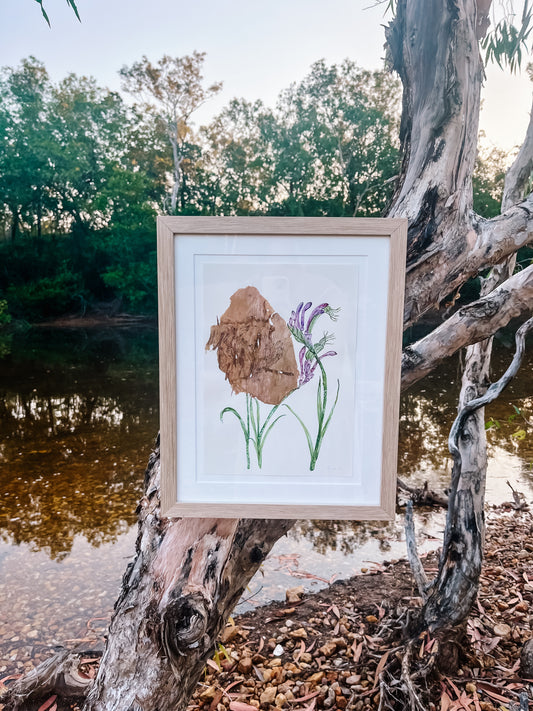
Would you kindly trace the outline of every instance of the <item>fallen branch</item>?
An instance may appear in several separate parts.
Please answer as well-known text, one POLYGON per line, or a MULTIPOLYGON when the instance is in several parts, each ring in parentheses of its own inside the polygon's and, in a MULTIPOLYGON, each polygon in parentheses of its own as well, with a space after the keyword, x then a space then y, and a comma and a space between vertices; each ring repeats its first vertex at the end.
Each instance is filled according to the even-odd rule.
POLYGON ((12 685, 4 695, 0 697, 0 702, 5 704, 5 708, 14 711, 49 695, 55 693, 64 698, 79 698, 85 696, 93 680, 92 678, 80 671, 81 660, 89 656, 94 657, 102 654, 93 650, 74 651, 63 649, 40 664, 12 685))
POLYGON ((445 494, 431 490, 427 481, 420 487, 415 487, 407 484, 405 481, 398 478, 397 483, 398 489, 409 493, 413 505, 439 506, 445 508, 448 506, 448 498, 445 494))
POLYGON ((428 581, 418 553, 416 539, 413 512, 413 501, 408 499, 405 516, 405 530, 408 559, 420 595, 424 601, 427 599, 427 593, 428 581))

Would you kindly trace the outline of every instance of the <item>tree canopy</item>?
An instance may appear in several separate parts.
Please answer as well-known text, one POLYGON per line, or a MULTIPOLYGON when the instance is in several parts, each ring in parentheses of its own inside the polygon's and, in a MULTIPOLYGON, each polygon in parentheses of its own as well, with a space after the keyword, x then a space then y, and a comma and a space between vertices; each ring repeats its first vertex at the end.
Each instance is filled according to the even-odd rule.
POLYGON ((399 84, 383 72, 362 70, 349 60, 329 67, 324 61, 315 62, 306 78, 283 91, 275 108, 234 98, 208 125, 197 128, 190 119, 198 107, 219 91, 220 83, 204 89, 201 71, 204 55, 198 52, 179 58, 164 57, 154 64, 145 57, 120 72, 126 91, 135 101, 127 103, 120 94, 98 86, 93 79, 72 74, 54 84, 42 63, 32 57, 0 73, 0 126, 5 144, 0 160, 0 213, 5 239, 0 241, 3 269, 0 273, 0 294, 14 317, 34 320, 107 304, 143 314, 156 310, 154 216, 158 213, 221 215, 380 215, 390 200, 399 168, 399 84))

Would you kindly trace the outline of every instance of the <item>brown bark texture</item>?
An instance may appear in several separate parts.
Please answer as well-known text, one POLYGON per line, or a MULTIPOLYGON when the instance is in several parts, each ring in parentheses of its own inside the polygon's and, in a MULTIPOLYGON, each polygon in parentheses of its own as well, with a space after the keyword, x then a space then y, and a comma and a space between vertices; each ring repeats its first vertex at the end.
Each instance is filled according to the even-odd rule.
POLYGON ((245 392, 267 404, 278 405, 298 386, 298 371, 292 338, 286 323, 254 286, 249 286, 240 289, 231 296, 229 307, 224 311, 217 324, 212 326, 206 348, 216 350, 219 368, 225 373, 234 393, 245 392))

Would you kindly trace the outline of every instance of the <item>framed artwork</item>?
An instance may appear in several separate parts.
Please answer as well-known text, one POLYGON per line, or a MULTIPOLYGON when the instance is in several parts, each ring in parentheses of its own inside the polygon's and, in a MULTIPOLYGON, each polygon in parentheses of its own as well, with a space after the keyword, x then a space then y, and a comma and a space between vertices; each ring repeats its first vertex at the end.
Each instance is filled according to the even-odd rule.
POLYGON ((393 518, 395 499, 402 326, 407 222, 399 219, 233 217, 164 217, 158 219, 158 247, 162 511, 165 516, 331 519, 364 520, 393 518))

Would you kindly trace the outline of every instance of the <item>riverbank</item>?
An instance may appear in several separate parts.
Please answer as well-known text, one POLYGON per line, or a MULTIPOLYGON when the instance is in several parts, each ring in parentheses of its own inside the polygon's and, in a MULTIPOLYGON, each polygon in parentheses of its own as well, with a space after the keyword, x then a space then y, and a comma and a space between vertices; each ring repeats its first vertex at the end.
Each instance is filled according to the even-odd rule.
POLYGON ((114 327, 133 327, 139 325, 157 328, 157 316, 138 315, 123 313, 112 315, 105 315, 89 314, 84 316, 76 315, 71 315, 31 324, 30 327, 37 328, 55 328, 59 329, 72 328, 86 328, 90 329, 114 327))
MULTIPOLYGON (((209 664, 205 678, 198 686, 190 707, 204 711, 249 711, 253 708, 270 709, 345 709, 357 711, 390 708, 407 709, 406 694, 402 690, 400 660, 395 660, 405 623, 422 605, 407 564, 403 561, 387 566, 383 572, 357 576, 334 584, 317 594, 299 597, 296 591, 289 592, 287 603, 274 603, 239 617, 224 630, 218 659, 209 664)), ((530 512, 507 511, 500 509, 489 513, 485 561, 477 604, 468 623, 467 638, 458 670, 449 675, 435 673, 418 685, 427 709, 474 709, 478 711, 495 711, 517 701, 521 691, 531 689, 530 684, 519 676, 520 649, 532 633, 533 611, 533 517, 530 512)), ((434 642, 425 635, 415 646, 416 668, 422 667, 432 654, 434 642)), ((429 579, 436 572, 437 558, 432 554, 424 560, 429 579)))
MULTIPOLYGON (((224 631, 218 653, 208 664, 189 707, 191 711, 254 711, 333 709, 365 711, 387 708, 398 709, 407 708, 401 688, 398 654, 404 625, 420 606, 421 600, 414 586, 407 562, 383 564, 382 571, 363 574, 335 583, 318 593, 305 595, 297 588, 288 590, 286 602, 275 602, 234 618, 224 631)), ((520 512, 499 508, 489 511, 485 561, 478 600, 468 624, 463 656, 459 661, 459 669, 452 674, 434 673, 420 685, 426 709, 473 709, 477 711, 508 709, 522 691, 531 689, 530 684, 519 676, 520 651, 525 641, 530 638, 533 619, 533 515, 528 511, 520 512)), ((434 642, 423 636, 415 645, 413 666, 420 667, 431 657, 434 642)), ((102 626, 97 633, 94 620, 85 640, 73 640, 68 646, 85 645, 92 650, 102 645, 104 630, 102 626)), ((433 553, 424 560, 429 578, 436 571, 437 559, 433 553)), ((4 669, 0 678, 0 690, 14 681, 4 669)), ((97 663, 93 660, 84 670, 90 675, 96 672, 97 663)), ((59 708, 77 708, 75 704, 59 708)))

